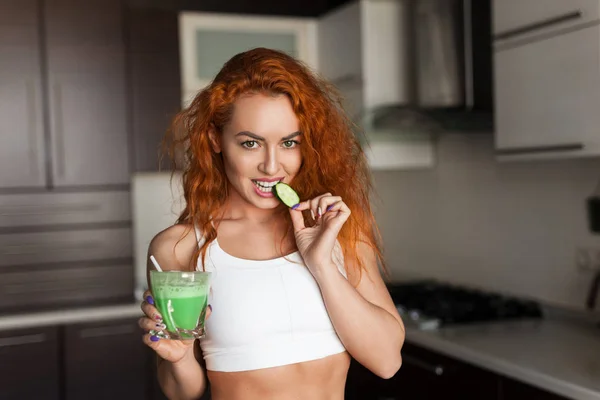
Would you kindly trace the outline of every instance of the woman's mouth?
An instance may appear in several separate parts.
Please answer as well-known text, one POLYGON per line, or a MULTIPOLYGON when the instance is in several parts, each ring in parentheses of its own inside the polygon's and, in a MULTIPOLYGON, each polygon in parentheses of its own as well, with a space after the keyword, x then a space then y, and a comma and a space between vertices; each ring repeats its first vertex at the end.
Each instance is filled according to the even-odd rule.
POLYGON ((281 179, 273 181, 255 180, 253 179, 252 181, 254 185, 256 193, 262 197, 273 197, 274 195, 273 189, 275 185, 281 181, 281 179))
POLYGON ((272 190, 275 185, 280 182, 280 180, 272 181, 270 182, 258 180, 252 180, 255 186, 260 192, 265 193, 272 193, 272 190))

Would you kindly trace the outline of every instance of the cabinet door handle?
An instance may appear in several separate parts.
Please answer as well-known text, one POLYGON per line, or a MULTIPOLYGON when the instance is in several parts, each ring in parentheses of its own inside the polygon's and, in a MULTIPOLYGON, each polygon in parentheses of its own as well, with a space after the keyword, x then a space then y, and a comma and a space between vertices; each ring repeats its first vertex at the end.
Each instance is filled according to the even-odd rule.
POLYGON ((41 334, 36 334, 20 336, 10 337, 4 338, 0 338, 0 347, 8 347, 28 344, 41 343, 46 341, 46 334, 40 333, 41 334))
POLYGON ((32 205, 28 204, 14 205, 0 206, 0 217, 24 217, 37 216, 60 215, 67 215, 86 214, 100 211, 102 206, 98 203, 81 203, 79 204, 54 204, 32 205))
POLYGON ((414 366, 432 373, 438 376, 443 375, 445 370, 443 366, 439 364, 432 364, 410 355, 402 355, 403 362, 409 365, 414 366))
POLYGON ((542 146, 519 147, 500 149, 496 150, 495 153, 498 155, 508 155, 531 154, 539 153, 560 152, 565 152, 572 151, 583 150, 585 146, 581 143, 569 143, 565 144, 542 146))
POLYGON ((357 87, 361 86, 362 85, 362 81, 361 77, 355 74, 346 74, 332 80, 332 84, 336 86, 357 87))
POLYGON ((60 83, 54 83, 53 89, 54 101, 55 127, 55 133, 54 137, 56 153, 55 151, 56 160, 52 160, 57 164, 57 173, 59 177, 64 177, 65 171, 64 130, 62 103, 62 91, 60 83))
POLYGON ((79 334, 81 339, 121 335, 134 333, 135 328, 131 323, 126 325, 108 326, 82 329, 79 334))
POLYGON ((78 252, 76 251, 91 250, 105 248, 107 244, 100 241, 91 239, 72 243, 56 241, 43 243, 44 242, 34 243, 12 244, 0 246, 0 255, 7 256, 21 256, 43 254, 53 253, 54 254, 59 253, 78 252))
POLYGON ((495 34, 493 37, 494 41, 504 40, 552 26, 557 25, 574 20, 582 18, 583 14, 580 10, 574 11, 556 16, 543 20, 519 27, 495 34))
POLYGON ((27 96, 28 128, 29 148, 30 166, 35 174, 38 170, 38 161, 39 155, 37 154, 38 148, 38 139, 37 135, 38 127, 38 122, 36 110, 36 93, 34 83, 30 80, 26 80, 26 86, 27 96))

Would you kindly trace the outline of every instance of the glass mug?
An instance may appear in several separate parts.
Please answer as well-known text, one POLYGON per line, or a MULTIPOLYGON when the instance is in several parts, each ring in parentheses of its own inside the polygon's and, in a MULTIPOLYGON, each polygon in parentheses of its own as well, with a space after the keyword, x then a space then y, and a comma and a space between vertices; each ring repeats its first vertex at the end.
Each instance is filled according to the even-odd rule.
POLYGON ((155 333, 159 338, 178 340, 198 339, 205 337, 205 321, 212 274, 208 272, 196 271, 166 271, 162 272, 153 270, 150 273, 150 285, 155 304, 163 319, 166 329, 155 333))

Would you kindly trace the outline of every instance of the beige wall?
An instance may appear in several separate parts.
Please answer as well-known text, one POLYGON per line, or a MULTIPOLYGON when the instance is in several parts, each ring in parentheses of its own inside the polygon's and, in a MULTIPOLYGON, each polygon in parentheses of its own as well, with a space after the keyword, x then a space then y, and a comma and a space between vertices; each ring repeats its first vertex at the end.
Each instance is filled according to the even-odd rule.
POLYGON ((374 173, 376 186, 380 199, 375 204, 384 239, 386 257, 394 279, 413 276, 432 277, 533 298, 560 305, 583 308, 592 273, 579 271, 575 265, 575 246, 600 247, 600 236, 588 233, 585 210, 585 199, 593 190, 600 175, 600 158, 589 159, 499 163, 493 159, 493 139, 491 135, 467 135, 447 134, 440 139, 437 150, 438 166, 432 170, 410 171, 378 171, 374 173))

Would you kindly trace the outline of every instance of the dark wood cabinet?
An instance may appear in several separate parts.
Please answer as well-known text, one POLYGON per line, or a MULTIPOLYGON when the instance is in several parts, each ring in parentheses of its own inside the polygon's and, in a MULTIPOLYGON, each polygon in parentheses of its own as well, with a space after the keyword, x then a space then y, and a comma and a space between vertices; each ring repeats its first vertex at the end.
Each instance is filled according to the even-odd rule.
POLYGON ((21 188, 42 187, 46 186, 46 170, 45 165, 42 96, 42 79, 40 33, 39 23, 40 17, 37 0, 3 0, 0 4, 0 188, 21 188))
POLYGON ((133 155, 133 167, 135 171, 156 171, 160 168, 169 169, 168 157, 160 158, 162 141, 172 119, 181 107, 181 91, 179 53, 178 18, 176 11, 154 9, 130 9, 127 13, 127 39, 128 69, 131 110, 133 155))
POLYGON ((47 62, 47 82, 50 142, 53 184, 59 186, 116 185, 129 183, 129 148, 123 7, 120 0, 44 0, 45 31, 47 62))
POLYGON ((389 379, 381 379, 353 360, 348 378, 347 399, 382 400, 422 400, 446 398, 451 394, 453 398, 468 400, 497 399, 499 380, 497 375, 413 345, 406 343, 403 348, 403 363, 401 368, 395 376, 389 379))
POLYGON ((0 400, 21 400, 25 399, 54 400, 60 399, 59 348, 58 328, 53 327, 31 329, 0 331, 0 400))
POLYGON ((502 378, 501 383, 501 398, 504 400, 529 400, 533 399, 538 400, 568 400, 567 398, 551 393, 545 391, 512 379, 506 378, 502 378))
POLYGON ((65 400, 91 400, 95 399, 134 400, 145 400, 149 398, 149 378, 151 373, 150 354, 141 339, 143 333, 137 324, 137 319, 125 319, 66 326, 64 338, 65 392, 65 400))
POLYGON ((387 380, 379 378, 354 360, 351 365, 347 381, 345 400, 436 400, 446 398, 466 400, 519 400, 523 399, 550 400, 568 400, 564 398, 495 373, 406 342, 402 350, 403 358, 403 363, 401 368, 395 376, 387 380))
POLYGON ((79 187, 129 184, 130 152, 128 115, 124 12, 122 0, 3 0, 0 4, 0 189, 13 189, 39 187, 79 187))

